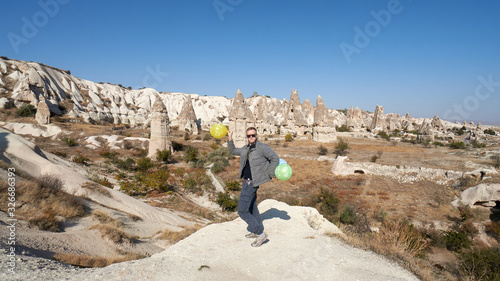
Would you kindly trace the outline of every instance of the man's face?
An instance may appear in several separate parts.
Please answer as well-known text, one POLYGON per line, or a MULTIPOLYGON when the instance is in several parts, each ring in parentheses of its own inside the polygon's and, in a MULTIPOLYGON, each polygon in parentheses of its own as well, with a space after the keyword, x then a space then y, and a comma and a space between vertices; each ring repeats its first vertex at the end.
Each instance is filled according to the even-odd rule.
POLYGON ((254 130, 250 130, 246 132, 246 134, 248 141, 250 144, 254 144, 257 139, 257 132, 254 130))

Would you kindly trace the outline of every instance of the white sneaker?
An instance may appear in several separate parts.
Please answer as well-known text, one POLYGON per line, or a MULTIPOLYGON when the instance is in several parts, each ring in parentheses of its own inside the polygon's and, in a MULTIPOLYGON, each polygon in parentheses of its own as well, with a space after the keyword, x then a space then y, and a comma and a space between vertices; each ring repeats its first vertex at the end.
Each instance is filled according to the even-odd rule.
POLYGON ((258 236, 255 241, 250 245, 253 247, 258 247, 260 246, 267 240, 268 236, 267 234, 263 233, 263 234, 258 236))
POLYGON ((254 233, 250 233, 252 232, 249 233, 244 236, 247 238, 256 238, 260 236, 254 233))

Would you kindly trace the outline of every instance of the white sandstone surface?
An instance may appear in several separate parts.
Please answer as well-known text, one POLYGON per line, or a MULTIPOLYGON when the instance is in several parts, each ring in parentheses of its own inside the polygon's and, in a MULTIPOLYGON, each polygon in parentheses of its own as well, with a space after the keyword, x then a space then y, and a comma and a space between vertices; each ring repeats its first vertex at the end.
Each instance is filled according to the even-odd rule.
POLYGON ((293 206, 274 200, 265 200, 259 206, 269 238, 267 242, 260 247, 256 248, 250 246, 252 239, 245 238, 246 224, 239 218, 229 222, 209 225, 160 253, 144 259, 114 264, 104 268, 84 270, 69 280, 226 280, 418 280, 414 275, 379 255, 347 245, 338 238, 324 234, 343 235, 336 226, 325 220, 314 208, 293 206))

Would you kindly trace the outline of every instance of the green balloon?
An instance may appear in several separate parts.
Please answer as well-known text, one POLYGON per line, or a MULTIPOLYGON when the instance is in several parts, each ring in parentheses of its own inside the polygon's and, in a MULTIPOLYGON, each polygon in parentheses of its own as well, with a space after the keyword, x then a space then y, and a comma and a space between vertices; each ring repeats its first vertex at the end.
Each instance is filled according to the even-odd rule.
POLYGON ((277 166, 275 170, 275 177, 282 181, 285 181, 291 178, 292 174, 292 168, 287 164, 281 164, 277 166))

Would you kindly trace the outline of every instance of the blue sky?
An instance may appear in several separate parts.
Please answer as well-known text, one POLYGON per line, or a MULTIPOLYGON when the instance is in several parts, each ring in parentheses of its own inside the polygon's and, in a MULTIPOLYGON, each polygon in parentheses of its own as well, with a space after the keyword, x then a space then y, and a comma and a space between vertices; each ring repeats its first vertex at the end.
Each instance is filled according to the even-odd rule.
POLYGON ((233 97, 239 88, 247 98, 254 92, 280 99, 289 99, 292 89, 297 89, 302 102, 308 98, 314 105, 319 94, 329 108, 340 109, 359 106, 363 110, 374 111, 376 104, 383 105, 386 113, 410 114, 415 117, 432 117, 436 114, 443 119, 491 122, 500 122, 500 2, 491 0, 476 1, 382 0, 299 1, 229 0, 139 1, 50 0, 29 1, 7 0, 2 2, 0 55, 15 59, 39 62, 71 71, 74 76, 97 82, 108 82, 138 88, 148 86, 160 91, 195 93, 200 95, 233 97))

